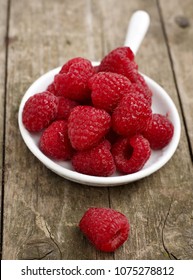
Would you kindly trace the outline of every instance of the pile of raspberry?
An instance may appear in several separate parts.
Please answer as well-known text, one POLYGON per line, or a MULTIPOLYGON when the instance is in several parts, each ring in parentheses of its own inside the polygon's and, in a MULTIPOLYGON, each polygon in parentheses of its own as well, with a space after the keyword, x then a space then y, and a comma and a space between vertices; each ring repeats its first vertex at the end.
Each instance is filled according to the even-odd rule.
POLYGON ((53 81, 44 92, 37 93, 28 99, 24 107, 22 117, 23 123, 27 130, 32 133, 41 132, 39 147, 42 152, 47 156, 53 159, 58 160, 71 161, 74 170, 80 173, 97 176, 111 176, 116 170, 122 174, 130 174, 141 170, 150 157, 152 150, 156 150, 164 148, 172 139, 174 128, 168 117, 160 114, 153 113, 151 108, 152 102, 152 93, 145 80, 142 75, 138 72, 138 66, 135 61, 134 55, 129 47, 120 47, 113 50, 102 59, 99 66, 93 66, 91 62, 87 59, 79 57, 74 58, 65 63, 58 74, 56 74, 53 81))

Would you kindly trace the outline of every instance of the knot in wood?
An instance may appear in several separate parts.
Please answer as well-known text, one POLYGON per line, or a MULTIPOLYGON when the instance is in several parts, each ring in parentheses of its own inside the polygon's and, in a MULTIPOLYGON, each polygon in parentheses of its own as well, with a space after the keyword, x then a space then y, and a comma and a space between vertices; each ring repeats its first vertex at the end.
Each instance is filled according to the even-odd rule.
POLYGON ((186 28, 190 26, 190 24, 189 19, 183 16, 179 16, 181 15, 175 17, 175 21, 179 27, 184 28, 186 28))

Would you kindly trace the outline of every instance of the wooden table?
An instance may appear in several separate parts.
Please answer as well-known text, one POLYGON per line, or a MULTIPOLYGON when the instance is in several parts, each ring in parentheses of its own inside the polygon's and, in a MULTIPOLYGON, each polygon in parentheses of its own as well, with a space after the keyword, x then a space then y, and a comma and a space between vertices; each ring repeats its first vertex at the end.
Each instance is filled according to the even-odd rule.
POLYGON ((192 77, 193 55, 193 1, 189 0, 156 0, 137 1, 119 0, 32 0, 0 0, 0 62, 0 134, 1 176, 2 186, 1 190, 2 208, 2 259, 193 259, 193 170, 192 166, 193 152, 193 88, 192 77), (102 188, 83 186, 61 178, 42 165, 31 153, 25 145, 20 134, 17 121, 19 104, 26 90, 34 80, 49 70, 61 65, 70 58, 80 56, 93 60, 99 60, 109 51, 123 44, 129 19, 132 13, 138 9, 145 9, 151 16, 151 26, 136 58, 141 72, 146 74, 162 85, 172 98, 180 114, 182 129, 180 143, 174 156, 161 170, 146 178, 131 184, 110 188, 106 187, 102 188), (130 239, 114 253, 107 254, 96 251, 81 235, 77 225, 84 212, 90 206, 103 207, 111 207, 124 213, 130 221, 131 225, 130 239))

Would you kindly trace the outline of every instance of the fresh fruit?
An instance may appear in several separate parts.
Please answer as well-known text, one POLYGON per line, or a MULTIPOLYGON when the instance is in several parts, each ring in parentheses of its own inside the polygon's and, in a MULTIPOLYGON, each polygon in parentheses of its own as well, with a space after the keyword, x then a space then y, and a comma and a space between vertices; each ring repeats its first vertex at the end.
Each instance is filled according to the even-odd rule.
POLYGON ((73 58, 69 60, 64 64, 59 72, 59 74, 65 74, 63 73, 67 74, 70 70, 71 66, 79 65, 80 68, 82 64, 83 67, 84 63, 85 63, 90 65, 90 61, 88 61, 88 60, 81 57, 76 57, 74 58, 73 58))
POLYGON ((111 146, 109 142, 105 139, 103 142, 99 144, 95 147, 85 151, 79 151, 75 153, 72 159, 72 165, 76 171, 84 174, 96 176, 102 176, 104 177, 112 175, 115 171, 115 166, 113 157, 110 151, 111 146))
POLYGON ((90 77, 95 74, 95 71, 90 61, 86 59, 82 58, 75 58, 65 63, 67 64, 64 64, 59 74, 55 75, 54 82, 55 89, 58 95, 61 95, 76 101, 83 101, 87 100, 90 96, 90 91, 88 87, 87 83, 90 77))
POLYGON ((73 150, 68 137, 68 130, 67 121, 65 120, 59 120, 54 122, 49 126, 49 127, 44 130, 40 138, 40 141, 39 146, 41 151, 46 155, 51 158, 61 160, 67 160, 71 158, 73 151, 73 150))
POLYGON ((150 106, 147 101, 144 97, 143 94, 137 93, 131 93, 123 97, 119 104, 115 109, 115 110, 112 115, 112 126, 115 131, 119 134, 123 136, 130 136, 140 132, 143 131, 151 120, 152 116, 152 111, 150 106))
POLYGON ((100 73, 93 75, 89 81, 89 86, 92 91, 91 96, 93 104, 96 108, 104 109, 108 112, 112 112, 118 104, 124 95, 128 92, 131 85, 131 83, 128 78, 122 75, 114 73, 106 72, 98 72, 100 73))
POLYGON ((77 102, 72 100, 68 98, 62 97, 64 96, 59 96, 58 99, 58 108, 56 118, 57 120, 62 119, 68 119, 69 115, 73 108, 77 106, 78 104, 77 102))
POLYGON ((51 84, 49 84, 46 90, 46 91, 50 92, 55 95, 58 96, 58 94, 55 88, 55 85, 53 81, 51 84))
POLYGON ((112 153, 114 157, 115 163, 118 171, 125 174, 129 174, 134 173, 142 169, 144 165, 150 157, 151 153, 150 145, 147 139, 146 139, 141 135, 136 135, 130 138, 124 138, 119 140, 113 145, 112 149, 112 153))
POLYGON ((22 118, 23 123, 27 130, 31 132, 38 132, 45 128, 56 118, 58 105, 58 98, 51 93, 46 91, 44 92, 38 93, 30 97, 26 102, 23 109, 22 118))
POLYGON ((139 93, 142 94, 147 101, 150 106, 152 105, 152 93, 148 86, 145 84, 143 84, 138 82, 136 83, 132 83, 132 85, 130 87, 129 93, 131 92, 135 93, 139 93))
POLYGON ((128 47, 119 47, 113 50, 104 57, 101 62, 98 69, 98 72, 111 72, 121 74, 127 77, 131 82, 135 82, 137 81, 138 67, 135 61, 134 60, 134 55, 130 48, 128 47))
POLYGON ((146 137, 148 140, 152 149, 156 150, 164 148, 167 144, 168 145, 171 140, 173 136, 174 131, 174 127, 172 123, 168 118, 169 117, 159 114, 153 114, 152 120, 149 124, 147 128, 143 133, 144 137, 146 137))
POLYGON ((106 252, 113 252, 123 244, 127 240, 130 228, 129 223, 125 215, 115 210, 108 208, 93 208, 88 209, 83 216, 79 223, 80 229, 83 233, 94 246, 99 250, 106 252))
POLYGON ((82 150, 89 149, 98 144, 106 134, 109 130, 111 125, 111 118, 109 114, 105 111, 101 109, 97 109, 93 107, 89 106, 76 106, 71 112, 68 121, 68 133, 72 146, 77 150, 82 150))
POLYGON ((23 123, 27 130, 34 133, 41 132, 39 147, 50 158, 66 160, 71 159, 71 163, 75 171, 85 174, 96 176, 111 176, 116 170, 124 174, 130 174, 139 171, 144 165, 150 157, 151 151, 150 147, 155 150, 164 148, 172 139, 174 131, 174 127, 169 118, 152 112, 152 92, 148 85, 144 76, 138 72, 138 65, 136 64, 134 55, 129 47, 118 47, 107 54, 98 66, 93 66, 89 60, 81 57, 76 57, 67 61, 44 92, 36 94, 28 99, 24 106, 22 117, 23 123), (56 122, 61 120, 66 122, 56 122))

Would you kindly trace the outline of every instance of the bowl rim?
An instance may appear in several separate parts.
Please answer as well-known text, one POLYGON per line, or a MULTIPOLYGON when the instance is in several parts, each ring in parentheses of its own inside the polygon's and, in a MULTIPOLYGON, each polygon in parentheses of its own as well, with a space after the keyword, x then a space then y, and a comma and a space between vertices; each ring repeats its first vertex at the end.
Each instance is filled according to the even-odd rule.
MULTIPOLYGON (((162 94, 170 109, 175 120, 174 129, 174 133, 173 137, 171 141, 167 146, 168 150, 163 156, 159 158, 157 162, 152 165, 145 168, 135 173, 125 175, 106 177, 101 177, 82 174, 72 170, 66 168, 58 164, 54 161, 42 153, 31 137, 31 133, 27 131, 23 124, 22 119, 22 113, 24 105, 27 100, 30 96, 34 95, 33 88, 38 85, 49 78, 47 77, 53 76, 58 73, 61 67, 56 68, 51 70, 44 74, 40 77, 28 88, 23 97, 20 104, 19 108, 18 119, 19 129, 23 139, 25 143, 29 149, 47 168, 51 170, 55 173, 69 180, 82 184, 87 185, 98 186, 102 187, 122 185, 127 184, 146 177, 160 169, 164 165, 168 162, 175 152, 179 143, 180 138, 181 130, 180 118, 176 107, 173 101, 166 91, 158 84, 153 80, 147 76, 141 73, 149 85, 154 88, 162 94)), ((98 64, 93 63, 94 66, 98 64)))

